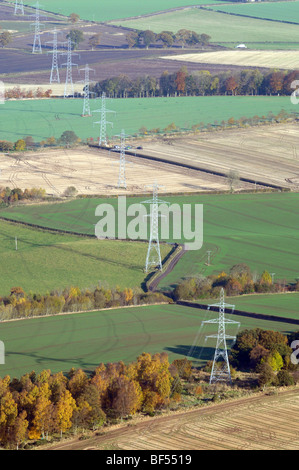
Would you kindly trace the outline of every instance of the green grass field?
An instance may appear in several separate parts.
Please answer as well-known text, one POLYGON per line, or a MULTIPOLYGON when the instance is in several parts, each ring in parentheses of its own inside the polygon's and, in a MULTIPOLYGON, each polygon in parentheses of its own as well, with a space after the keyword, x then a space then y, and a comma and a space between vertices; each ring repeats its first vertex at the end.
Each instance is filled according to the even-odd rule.
MULTIPOLYGON (((215 326, 205 326, 199 331, 202 321, 215 317, 215 313, 176 305, 162 305, 158 306, 136 307, 130 308, 32 319, 2 323, 0 337, 6 346, 5 365, 0 365, 0 376, 20 377, 24 373, 34 370, 38 373, 42 370, 49 369, 53 372, 68 372, 72 367, 81 368, 90 373, 102 362, 107 363, 121 360, 126 363, 134 361, 141 352, 155 353, 165 351, 169 354, 170 361, 187 356, 194 361, 194 365, 201 365, 213 358, 215 343, 211 340, 204 344, 205 335, 216 333, 215 326)), ((258 327, 287 333, 298 330, 298 325, 267 321, 259 321, 234 315, 230 317, 241 323, 241 329, 258 327)), ((238 331, 235 326, 229 330, 229 334, 235 335, 238 331)))
MULTIPOLYGON (((77 286, 81 288, 95 287, 100 281, 104 286, 114 287, 118 285, 122 288, 129 287, 140 287, 145 277, 143 270, 145 263, 147 248, 145 243, 116 242, 85 238, 69 235, 55 234, 29 228, 6 222, 0 221, 0 250, 1 262, 0 285, 0 295, 8 295, 11 287, 20 286, 27 292, 45 293, 54 289, 62 289, 69 286, 77 286), (15 249, 15 237, 17 237, 18 249, 15 249)), ((162 245, 162 257, 169 253, 169 247, 162 245)))
MULTIPOLYGON (((205 33, 211 35, 211 42, 218 44, 232 42, 235 46, 242 42, 247 44, 261 42, 270 42, 274 41, 284 43, 287 49, 288 43, 295 43, 299 42, 299 30, 297 25, 275 22, 259 19, 229 15, 222 13, 197 9, 189 9, 189 10, 170 12, 145 18, 136 19, 125 21, 116 21, 115 24, 139 30, 150 29, 155 32, 159 33, 164 30, 172 31, 175 33, 180 29, 188 29, 196 31, 198 33, 205 33)), ((272 3, 268 5, 270 9, 276 6, 272 3)), ((235 8, 234 4, 231 8, 235 8)))
MULTIPOLYGON (((237 310, 253 313, 290 318, 298 320, 299 318, 299 293, 295 292, 295 293, 264 294, 252 294, 226 298, 227 303, 234 305, 237 310)), ((208 299, 206 300, 200 300, 199 303, 206 304, 211 304, 215 303, 215 299, 208 299)))
MULTIPOLYGON (((243 116, 252 117, 256 115, 265 116, 271 111, 276 115, 283 109, 289 113, 297 112, 297 108, 291 102, 288 96, 208 96, 204 97, 142 98, 112 99, 107 101, 107 107, 117 113, 108 117, 113 123, 113 128, 107 125, 107 132, 110 137, 119 135, 123 128, 128 135, 136 134, 142 126, 150 130, 156 128, 163 129, 173 122, 179 127, 190 129, 194 125, 201 122, 213 124, 216 119, 219 123, 232 117, 237 119, 243 116)), ((85 118, 80 117, 82 113, 83 99, 45 99, 43 100, 8 101, 0 107, 0 140, 14 141, 28 135, 38 142, 52 136, 58 139, 65 130, 73 130, 82 140, 91 137, 96 139, 99 135, 99 125, 94 125, 94 121, 98 121, 98 114, 85 118), (59 120, 55 119, 58 113, 59 120)), ((91 100, 91 110, 99 109, 100 105, 98 100, 91 100)))
POLYGON ((214 10, 241 15, 258 18, 274 20, 284 22, 299 23, 299 1, 284 1, 282 2, 273 2, 251 3, 241 4, 239 3, 235 4, 211 6, 210 8, 214 10))
MULTIPOLYGON (((83 2, 80 0, 73 0, 71 3, 70 0, 44 0, 40 5, 41 10, 52 12, 68 16, 72 13, 78 14, 81 19, 104 22, 114 19, 132 17, 156 12, 178 7, 204 4, 208 4, 222 3, 222 1, 214 0, 152 0, 148 2, 137 0, 128 0, 125 2, 122 0, 101 0, 100 7, 96 0, 87 0, 83 2)), ((10 0, 13 4, 16 0, 10 0)))
MULTIPOLYGON (((161 198, 171 203, 186 204, 203 204, 203 246, 200 250, 187 252, 169 275, 161 281, 160 288, 166 289, 174 285, 183 277, 195 275, 201 273, 206 275, 223 271, 228 271, 235 263, 247 263, 254 272, 261 274, 264 269, 276 273, 276 280, 285 279, 290 282, 295 281, 299 274, 298 234, 299 226, 298 209, 299 193, 234 194, 183 196, 165 196, 161 193, 161 198), (210 267, 206 266, 207 257, 206 253, 207 249, 212 250, 212 262, 210 267)), ((117 214, 117 199, 83 199, 61 204, 7 208, 0 212, 0 216, 19 221, 25 221, 46 227, 85 233, 94 233, 94 224, 99 220, 95 216, 95 209, 101 202, 108 202, 114 205, 117 214)), ((141 202, 145 198, 127 198, 127 204, 141 202)), ((167 240, 184 242, 183 238, 179 240, 167 240)), ((170 235, 172 233, 170 220, 170 235)))

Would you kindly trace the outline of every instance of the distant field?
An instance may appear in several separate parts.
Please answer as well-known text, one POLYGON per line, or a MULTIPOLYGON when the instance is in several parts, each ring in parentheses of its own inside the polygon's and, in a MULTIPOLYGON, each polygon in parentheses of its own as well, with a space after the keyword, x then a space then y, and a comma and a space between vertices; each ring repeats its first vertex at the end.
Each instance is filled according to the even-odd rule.
MULTIPOLYGON (((288 293, 284 294, 254 294, 230 297, 225 300, 230 304, 235 305, 235 309, 253 313, 290 318, 298 320, 299 318, 299 293, 288 293)), ((215 299, 210 299, 208 300, 200 300, 197 302, 204 304, 211 304, 215 303, 215 299)), ((275 276, 274 281, 275 283, 275 276)), ((298 329, 299 331, 299 324, 298 329)))
POLYGON ((225 4, 215 6, 213 5, 209 7, 214 10, 248 16, 257 18, 274 20, 284 22, 288 22, 295 23, 299 24, 299 1, 284 1, 282 2, 275 2, 249 3, 243 4, 241 3, 225 5, 225 4))
MULTIPOLYGON (((86 288, 95 286, 100 282, 107 286, 114 287, 118 284, 121 288, 139 286, 143 281, 145 276, 143 270, 145 262, 147 247, 145 243, 137 243, 105 241, 90 239, 69 235, 54 234, 27 228, 22 226, 0 221, 0 251, 1 261, 0 284, 0 295, 9 295, 11 287, 21 286, 26 292, 45 293, 54 289, 62 289, 69 286, 77 286, 81 288, 86 288), (18 250, 15 249, 15 237, 17 237, 18 245, 18 250)), ((170 248, 162 245, 162 252, 165 257, 170 248)))
MULTIPOLYGON (((253 271, 261 274, 264 269, 276 273, 276 280, 284 278, 288 281, 294 281, 298 276, 299 253, 297 249, 298 245, 299 221, 298 213, 299 193, 240 194, 183 196, 163 197, 163 193, 159 192, 161 199, 174 203, 183 204, 203 204, 203 248, 196 251, 188 251, 179 262, 171 273, 161 281, 159 287, 167 289, 174 285, 183 277, 195 275, 200 273, 209 274, 227 271, 236 263, 247 263, 253 271), (212 262, 210 267, 206 266, 207 257, 206 250, 212 250, 212 262)), ((117 212, 117 199, 90 199, 78 200, 63 204, 59 204, 10 208, 0 212, 0 216, 21 221, 26 221, 44 226, 73 231, 92 232, 95 221, 95 207, 101 202, 108 202, 114 205, 117 212)), ((127 204, 141 202, 145 198, 128 198, 127 204)), ((192 217, 194 231, 194 211, 192 217)), ((175 241, 184 242, 184 238, 175 241)))
MULTIPOLYGON (((209 96, 205 97, 149 98, 112 99, 107 101, 107 108, 116 112, 115 116, 109 113, 109 120, 113 121, 113 128, 107 125, 107 132, 110 137, 119 134, 123 128, 128 135, 137 133, 142 126, 148 129, 158 128, 163 129, 173 122, 179 127, 191 129, 192 125, 202 122, 207 124, 227 120, 231 117, 237 119, 244 116, 249 117, 267 115, 270 111, 277 115, 282 109, 288 112, 296 112, 296 108, 291 102, 288 96, 283 97, 277 96, 209 96)), ((52 136, 58 138, 66 130, 73 130, 82 139, 92 137, 96 139, 99 135, 99 126, 93 123, 99 119, 98 112, 87 118, 81 118, 83 103, 82 99, 47 99, 43 100, 8 101, 4 105, 0 105, 0 139, 14 141, 28 135, 38 142, 52 136)), ((99 109, 101 105, 99 100, 91 100, 91 110, 99 109)), ((178 70, 180 66, 178 61, 178 70)))
MULTIPOLYGON (((271 41, 267 42, 259 42, 255 43, 251 42, 246 44, 249 50, 253 50, 274 51, 283 50, 287 52, 295 50, 299 50, 299 42, 289 42, 287 43, 274 41, 271 41)), ((235 49, 236 45, 236 43, 230 42, 223 42, 222 45, 228 48, 230 48, 235 49)))
MULTIPOLYGON (((137 356, 143 352, 155 353, 165 351, 169 354, 170 361, 186 356, 194 361, 194 365, 201 365, 213 358, 215 343, 212 339, 204 344, 205 335, 217 332, 215 326, 206 325, 199 331, 202 321, 215 317, 215 313, 176 305, 160 305, 154 306, 127 308, 80 314, 66 315, 12 322, 2 323, 0 337, 6 348, 5 365, 0 365, 0 376, 10 375, 12 379, 32 370, 38 373, 46 368, 54 372, 68 372, 72 367, 81 368, 87 372, 91 372, 102 362, 107 363, 121 360, 126 363, 136 360, 137 356)), ((259 320, 234 316, 230 317, 241 323, 241 329, 258 327, 287 333, 298 329, 298 325, 259 320)), ((238 328, 235 326, 229 330, 232 335, 236 334, 238 328)))
MULTIPOLYGON (((154 32, 158 33, 164 30, 169 30, 175 32, 182 28, 194 30, 198 33, 205 33, 211 35, 211 42, 219 44, 230 42, 235 43, 235 46, 241 43, 274 42, 284 42, 287 48, 288 43, 295 43, 299 42, 299 30, 297 25, 266 21, 266 20, 234 16, 216 12, 197 9, 189 9, 187 10, 167 13, 144 18, 125 21, 117 21, 116 24, 140 30, 149 28, 154 32)), ((271 3, 271 7, 270 8, 275 4, 271 3)))
POLYGON ((296 70, 299 62, 299 51, 287 51, 283 50, 277 51, 272 50, 270 51, 234 50, 236 51, 225 51, 213 52, 186 54, 171 56, 164 56, 163 59, 171 60, 204 64, 211 64, 234 65, 245 67, 254 67, 271 68, 296 70))
POLYGON ((32 31, 30 28, 30 23, 27 21, 1 21, 0 19, 0 28, 3 30, 8 30, 12 32, 25 32, 32 31))
MULTIPOLYGON (((102 22, 114 19, 132 17, 148 14, 173 8, 194 5, 205 5, 218 3, 222 5, 222 1, 214 0, 152 0, 151 2, 147 2, 138 0, 128 0, 125 2, 122 0, 101 0, 100 8, 97 0, 87 0, 83 3, 82 0, 73 0, 71 3, 70 0, 44 0, 40 5, 42 10, 53 12, 68 16, 73 12, 79 15, 82 19, 102 22)), ((14 0, 9 0, 13 3, 14 3, 14 0)))

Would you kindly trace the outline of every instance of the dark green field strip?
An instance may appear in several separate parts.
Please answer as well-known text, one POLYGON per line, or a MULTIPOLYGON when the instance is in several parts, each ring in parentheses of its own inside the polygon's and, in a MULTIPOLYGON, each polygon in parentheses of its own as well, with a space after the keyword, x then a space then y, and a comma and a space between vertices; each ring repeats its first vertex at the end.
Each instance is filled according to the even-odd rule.
MULTIPOLYGON (((194 308, 175 305, 156 305, 158 306, 135 307, 42 318, 0 323, 0 339, 4 342, 6 350, 6 364, 0 366, 0 377, 7 375, 18 377, 26 372, 33 370, 38 372, 44 369, 49 369, 53 372, 61 371, 66 372, 72 367, 80 367, 89 372, 102 362, 106 363, 121 360, 127 363, 133 361, 143 352, 155 353, 165 351, 169 354, 170 360, 191 354, 190 358, 197 364, 202 364, 207 360, 212 358, 215 343, 204 344, 205 335, 215 333, 217 327, 212 325, 203 327, 200 331, 201 321, 216 317, 215 313, 194 308)), ((286 333, 297 329, 295 325, 248 318, 233 315, 227 316, 241 322, 241 328, 261 327, 267 329, 272 329, 286 333)), ((235 334, 238 330, 234 328, 229 334, 235 334)))
MULTIPOLYGON (((227 297, 227 302, 231 304, 235 304, 237 310, 241 310, 246 312, 286 318, 299 322, 299 293, 295 292, 289 293, 267 294, 254 294, 231 297, 227 297)), ((197 303, 204 304, 211 304, 215 303, 215 299, 209 299, 207 300, 201 300, 197 303)))

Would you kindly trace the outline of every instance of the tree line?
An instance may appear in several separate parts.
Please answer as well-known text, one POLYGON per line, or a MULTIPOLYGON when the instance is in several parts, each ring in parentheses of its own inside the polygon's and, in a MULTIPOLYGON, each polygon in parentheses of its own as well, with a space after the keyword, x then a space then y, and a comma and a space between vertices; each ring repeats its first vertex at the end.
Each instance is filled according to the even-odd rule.
POLYGON ((35 99, 50 98, 52 94, 52 90, 50 88, 45 90, 41 87, 38 87, 35 89, 32 88, 28 90, 19 86, 13 86, 15 87, 5 89, 4 96, 5 100, 12 99, 20 100, 25 99, 35 99))
POLYGON ((159 33, 155 33, 151 30, 131 31, 126 35, 126 38, 129 48, 140 47, 144 47, 148 49, 150 45, 153 45, 157 43, 161 44, 163 48, 167 48, 171 47, 175 44, 179 44, 183 48, 187 46, 192 47, 197 45, 206 46, 210 41, 211 37, 205 33, 199 34, 194 31, 185 29, 181 29, 176 33, 169 31, 163 31, 159 33))
POLYGON ((251 272, 250 268, 245 263, 241 263, 233 266, 228 273, 224 272, 214 275, 193 277, 185 279, 178 283, 173 292, 173 296, 175 300, 190 300, 212 298, 218 298, 222 287, 228 296, 235 296, 244 294, 259 293, 271 293, 284 292, 287 290, 299 290, 299 281, 289 287, 284 279, 275 282, 270 273, 266 270, 260 275, 256 272, 251 272))
POLYGON ((295 91, 292 85, 294 81, 299 79, 299 71, 280 71, 274 70, 265 72, 258 69, 244 69, 240 71, 230 71, 214 74, 207 70, 200 70, 189 73, 187 67, 183 66, 176 72, 170 73, 166 70, 157 78, 153 76, 146 75, 135 78, 131 78, 127 75, 123 74, 100 81, 91 87, 91 91, 95 93, 99 98, 104 91, 107 96, 112 98, 145 97, 194 96, 233 95, 290 95, 295 91))
POLYGON ((60 290, 54 290, 49 293, 42 294, 30 292, 26 293, 22 287, 17 286, 10 289, 9 295, 0 297, 0 316, 1 320, 34 317, 44 315, 53 315, 68 312, 88 311, 107 308, 113 308, 134 305, 141 305, 162 302, 169 302, 169 298, 165 297, 162 293, 154 292, 145 292, 140 288, 127 288, 123 289, 117 288, 110 288, 99 285, 97 287, 88 289, 88 288, 81 289, 75 286, 68 287, 60 290))
POLYGON ((34 201, 41 200, 46 198, 46 190, 42 188, 37 188, 25 189, 23 190, 19 188, 14 188, 12 189, 8 187, 0 187, 0 205, 5 204, 3 205, 8 205, 13 204, 19 201, 29 201, 27 200, 34 201))
MULTIPOLYGON (((9 141, 5 140, 0 140, 0 152, 11 152, 15 151, 18 152, 22 152, 26 150, 32 150, 38 147, 54 147, 58 146, 69 147, 76 144, 80 143, 81 139, 72 131, 67 131, 63 132, 59 138, 56 138, 53 136, 39 142, 35 142, 32 136, 26 136, 14 142, 9 141)), ((59 115, 56 115, 56 119, 59 120, 59 115)))

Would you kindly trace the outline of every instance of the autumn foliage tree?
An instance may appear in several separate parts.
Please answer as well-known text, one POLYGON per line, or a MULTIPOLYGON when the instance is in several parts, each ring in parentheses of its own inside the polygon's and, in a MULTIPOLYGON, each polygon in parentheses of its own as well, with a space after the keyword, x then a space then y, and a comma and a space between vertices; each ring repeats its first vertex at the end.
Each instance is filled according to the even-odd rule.
POLYGON ((178 93, 185 93, 186 87, 186 78, 188 73, 186 67, 183 67, 177 72, 175 81, 178 93))
POLYGON ((292 351, 288 344, 288 338, 281 333, 270 330, 263 330, 259 328, 253 329, 245 329, 237 335, 236 343, 235 344, 231 351, 235 364, 242 368, 248 368, 252 367, 256 369, 261 363, 265 362, 274 370, 279 370, 289 362, 286 359, 290 356, 292 351))
POLYGON ((233 95, 235 95, 238 87, 238 82, 237 82, 235 77, 234 76, 229 76, 225 82, 225 91, 230 94, 233 95))

